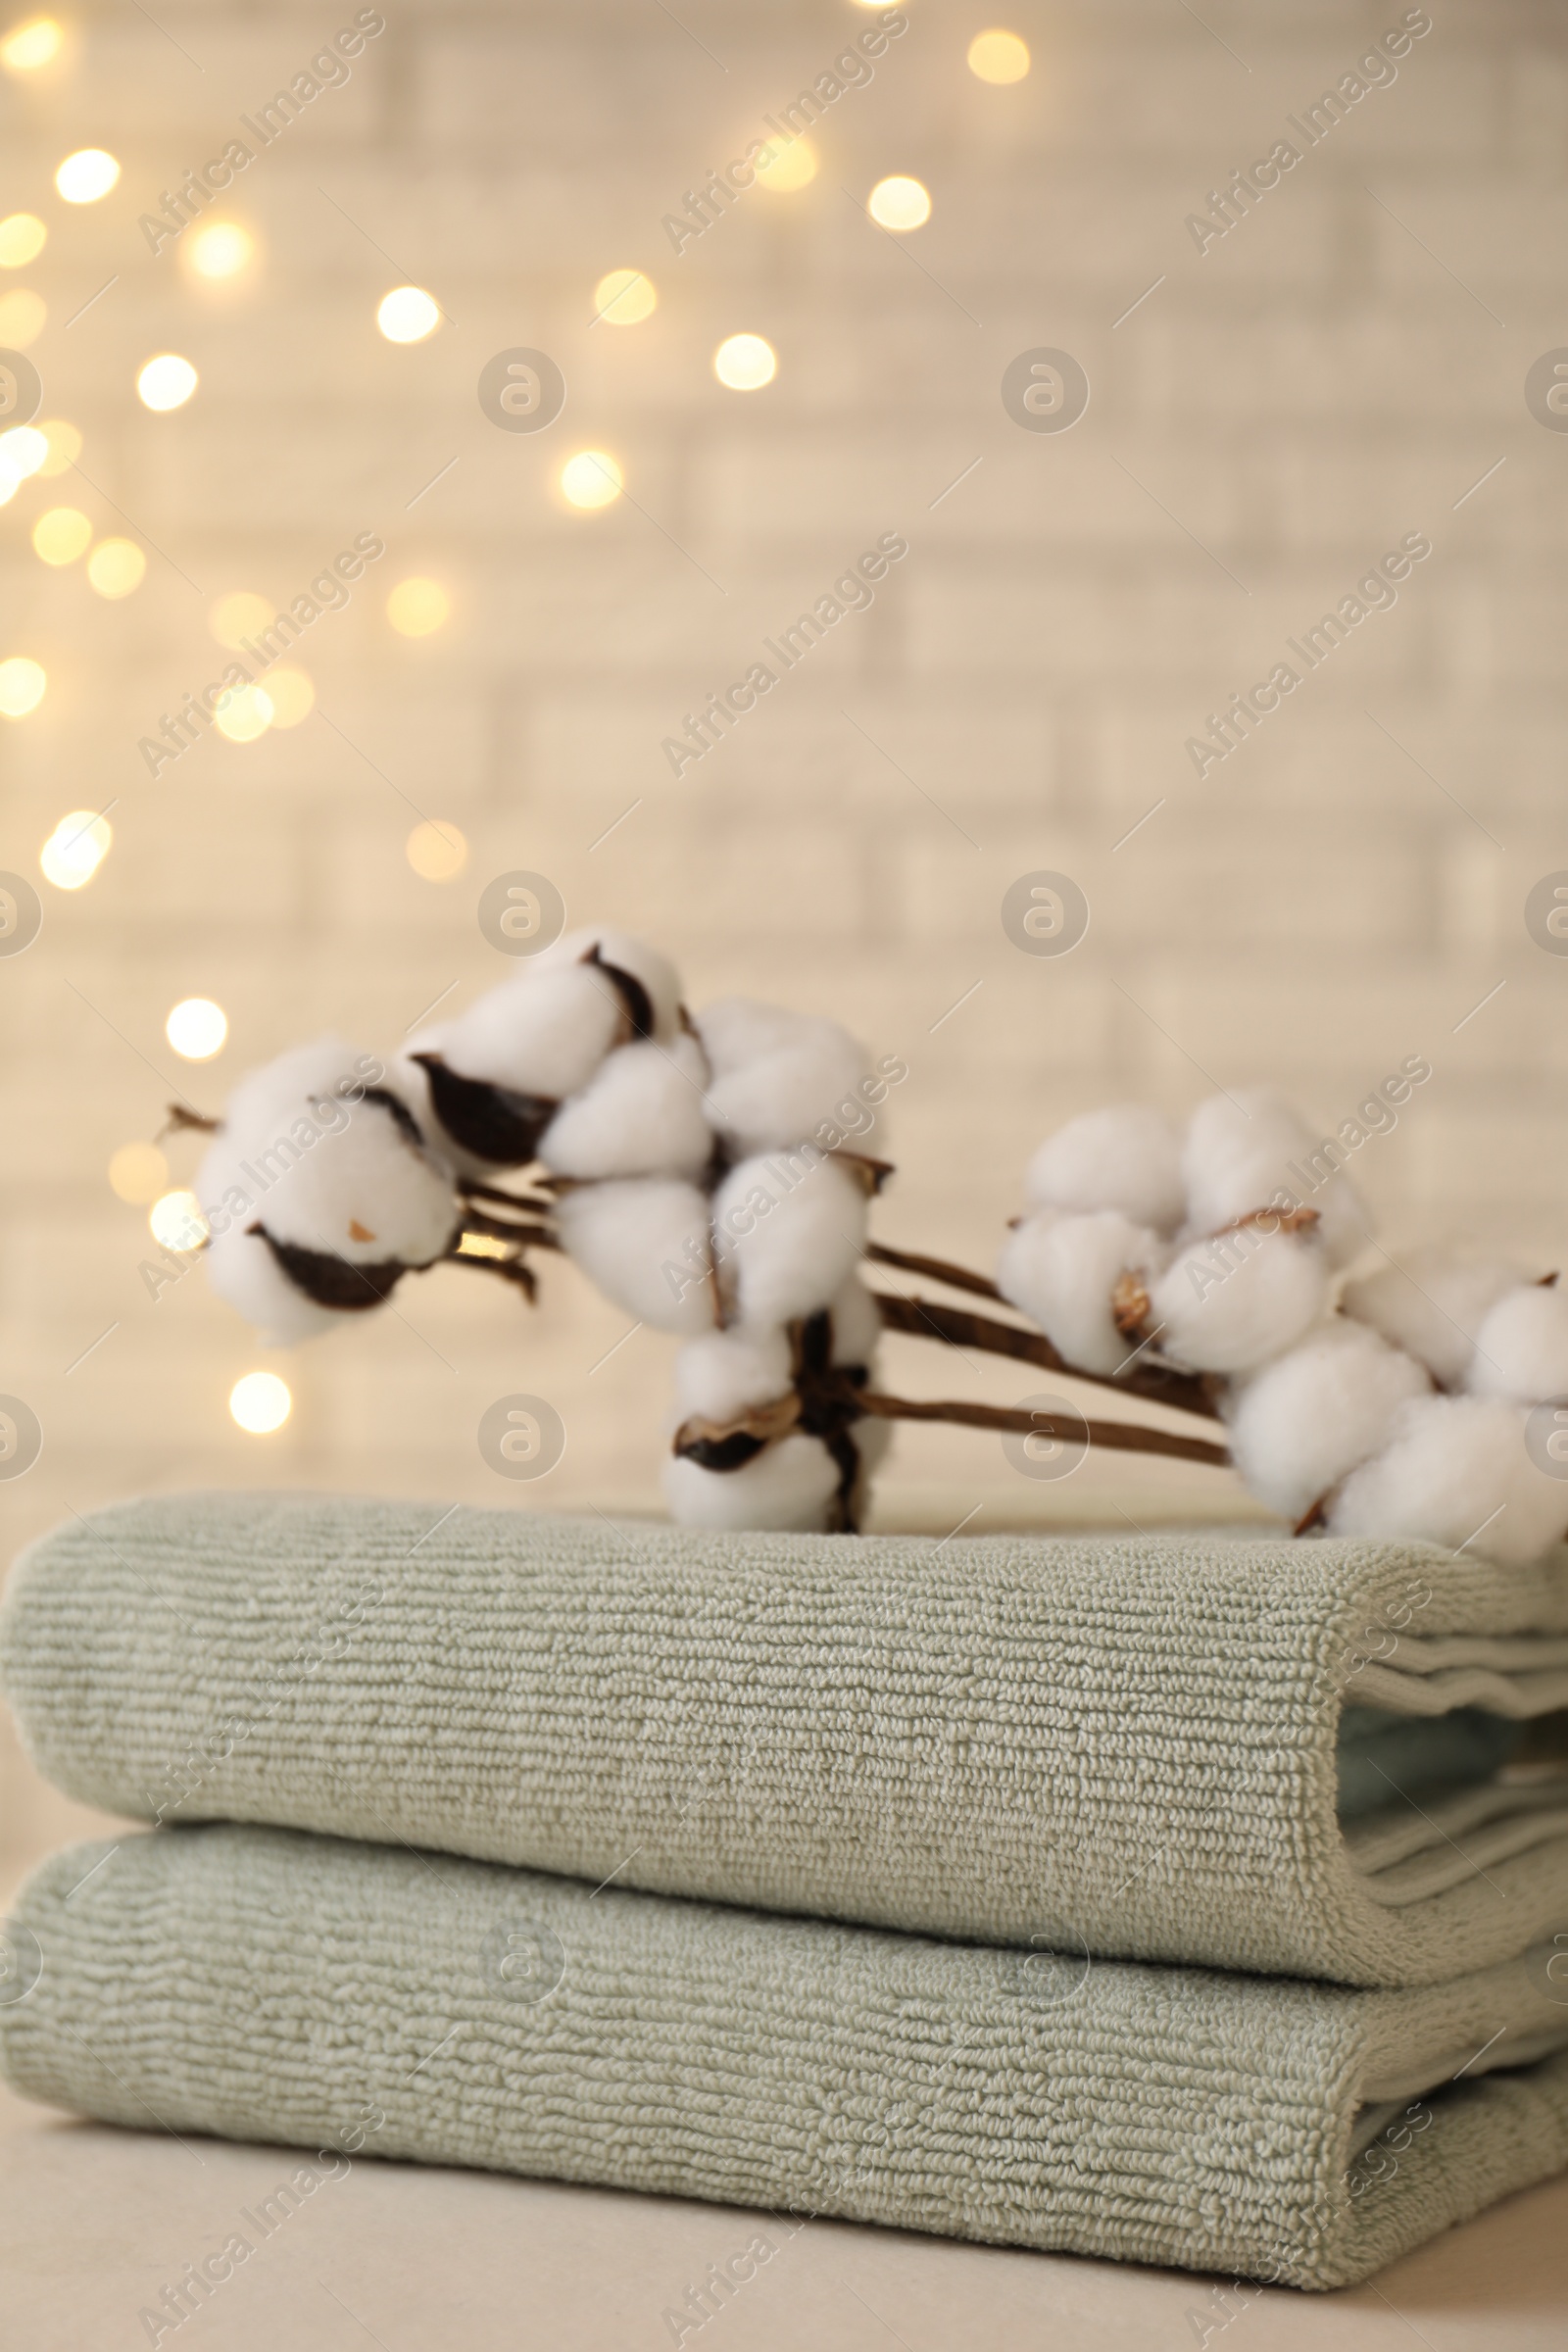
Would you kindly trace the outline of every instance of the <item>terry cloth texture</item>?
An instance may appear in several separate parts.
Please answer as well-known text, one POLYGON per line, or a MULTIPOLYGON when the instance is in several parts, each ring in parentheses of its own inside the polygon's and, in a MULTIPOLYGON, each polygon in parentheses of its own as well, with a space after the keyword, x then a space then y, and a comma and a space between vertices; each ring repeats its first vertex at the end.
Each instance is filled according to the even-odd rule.
POLYGON ((671 1893, 948 1936, 1380 1984, 1438 1983, 1515 1955, 1568 1919, 1568 1780, 1438 1790, 1341 1822, 1337 1734, 1347 1703, 1422 1718, 1464 1706, 1515 1721, 1568 1706, 1568 1558, 1514 1571, 1420 1545, 1158 1536, 1135 1540, 732 1535, 349 1498, 217 1494, 148 1499, 73 1522, 32 1548, 14 1578, 0 1633, 4 1684, 40 1770, 74 1797, 145 1820, 265 1822, 456 1852, 671 1893))
POLYGON ((24 1963, 34 1937, 42 1971, 26 1997, 0 2008, 0 2065, 20 2093, 116 2122, 337 2150, 363 2130, 368 2152, 861 2221, 968 2238, 1211 2270, 1327 2289, 1364 2277, 1447 2226, 1568 2164, 1568 2055, 1540 2056, 1568 2039, 1568 2008, 1548 1998, 1540 1954, 1439 1987, 1373 1992, 1169 1968, 1053 1959, 669 1900, 488 1865, 280 1831, 215 1825, 85 1845, 51 1858, 25 1887, 8 1933, 24 1963))

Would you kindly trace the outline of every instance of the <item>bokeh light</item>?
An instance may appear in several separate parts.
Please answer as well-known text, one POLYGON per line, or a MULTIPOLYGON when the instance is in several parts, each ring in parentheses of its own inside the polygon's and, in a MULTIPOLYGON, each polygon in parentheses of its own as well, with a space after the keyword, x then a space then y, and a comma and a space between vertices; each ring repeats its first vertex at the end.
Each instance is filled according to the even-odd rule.
POLYGON ((157 1199, 168 1185, 169 1171, 166 1156, 157 1146, 140 1140, 119 1147, 111 1157, 108 1169, 109 1184, 118 1198, 128 1204, 145 1205, 157 1199))
POLYGON ((245 744, 258 740, 273 723, 274 710, 270 696, 262 687, 252 684, 229 686, 214 703, 214 723, 219 733, 234 744, 245 744))
POLYGON ((45 433, 35 426, 22 425, 0 432, 0 472, 15 480, 25 479, 41 470, 49 455, 49 442, 45 433))
POLYGON ((98 201, 111 192, 120 179, 122 167, 113 155, 102 149, 86 148, 69 155, 60 165, 55 175, 56 188, 64 200, 74 205, 83 205, 98 201))
POLYGON ((165 1248, 179 1251, 192 1251, 202 1247, 208 1237, 209 1229, 197 1196, 189 1189, 176 1189, 164 1194, 153 1203, 147 1222, 154 1239, 165 1248))
POLYGON ((808 139, 799 135, 788 146, 781 142, 770 147, 757 165, 757 183, 776 194, 787 194, 805 187, 815 177, 818 167, 817 159, 808 139))
POLYGON ((216 1002, 202 998, 189 998, 176 1003, 166 1017, 165 1030, 170 1046, 184 1059, 195 1061, 211 1059, 222 1049, 228 1030, 226 1015, 216 1002))
POLYGON ((178 355, 163 353, 146 362, 137 375, 136 392, 146 408, 157 413, 166 413, 183 406, 194 393, 199 379, 197 370, 189 361, 178 355))
POLYGON ((46 225, 36 216, 26 213, 17 213, 0 220, 0 268, 13 269, 24 266, 42 250, 47 238, 46 225))
POLYGON ((48 510, 35 520, 31 536, 34 550, 43 562, 52 566, 61 566, 74 562, 84 553, 91 542, 93 527, 87 515, 73 508, 61 507, 48 510))
POLYGON ((442 882, 454 879, 467 863, 468 845, 463 833, 454 824, 426 821, 412 829, 406 844, 406 857, 415 873, 429 881, 442 882))
POLYGON ((269 668, 265 674, 265 683, 261 689, 271 709, 271 724, 284 730, 302 722, 316 706, 315 686, 307 672, 297 666, 285 664, 269 668))
POLYGON ((730 388, 743 391, 760 388, 773 380, 777 368, 776 354, 765 338, 750 333, 738 333, 727 338, 718 346, 713 359, 714 373, 720 382, 730 388))
POLYGON ((240 1428, 250 1434, 263 1435, 271 1434, 284 1425, 292 1409, 292 1396, 286 1382, 271 1372, 253 1372, 236 1382, 230 1393, 228 1406, 231 1417, 240 1428))
POLYGON ((657 307, 658 295, 653 283, 642 271, 626 268, 612 270, 600 278, 594 289, 594 308, 596 316, 614 325, 627 326, 637 323, 649 317, 657 307))
POLYGON ((243 651, 245 640, 270 626, 276 613, 275 605, 256 592, 234 591, 219 597, 209 616, 209 627, 219 643, 233 651, 243 651))
POLYGON ((41 665, 30 658, 12 657, 0 662, 0 715, 15 719, 29 714, 43 699, 47 685, 47 676, 41 665))
POLYGON ((919 180, 906 175, 891 175, 878 182, 871 192, 868 202, 868 209, 873 220, 885 229, 902 233, 916 229, 929 219, 932 207, 929 193, 919 180))
POLYGON ((43 433, 47 445, 46 454, 38 467, 39 473, 46 478, 59 475, 70 469, 80 453, 83 440, 80 430, 67 419, 46 419, 37 429, 43 433))
POLYGON ((967 61, 970 72, 984 81, 999 85, 1014 83, 1025 77, 1030 70, 1030 54, 1027 44, 1019 35, 1005 29, 992 28, 978 33, 969 43, 967 61))
POLYGON ((20 74, 38 71, 51 63, 60 52, 64 39, 63 29, 57 22, 48 18, 38 18, 26 22, 9 31, 0 42, 0 61, 8 71, 20 74))
POLYGON ((256 248, 255 239, 247 229, 234 221, 206 221, 180 243, 180 257, 188 272, 200 279, 210 281, 227 280, 239 274, 253 259, 256 248))
POLYGON ((27 349, 42 331, 47 319, 47 305, 43 297, 30 288, 15 288, 0 295, 0 343, 9 348, 23 350, 27 349))
POLYGON ((562 467, 558 478, 562 494, 570 506, 581 511, 594 511, 611 505, 621 493, 624 478, 619 465, 610 454, 602 451, 581 451, 568 458, 562 467))
POLYGON ((376 323, 381 333, 388 341, 398 344, 410 344, 426 338, 440 321, 440 308, 428 292, 412 284, 392 289, 382 299, 376 312, 376 323))
POLYGON ((77 809, 63 817, 40 851, 39 865, 44 877, 55 887, 70 892, 81 888, 92 879, 112 845, 113 829, 106 818, 89 809, 77 809))
POLYGON ((105 599, 115 601, 129 595, 140 585, 148 566, 145 553, 136 542, 121 537, 110 537, 92 549, 86 564, 86 575, 92 588, 105 599))
POLYGON ((442 584, 428 577, 413 576, 398 582, 387 597, 386 611, 391 626, 402 635, 416 637, 432 633, 444 625, 451 613, 451 596, 442 584))

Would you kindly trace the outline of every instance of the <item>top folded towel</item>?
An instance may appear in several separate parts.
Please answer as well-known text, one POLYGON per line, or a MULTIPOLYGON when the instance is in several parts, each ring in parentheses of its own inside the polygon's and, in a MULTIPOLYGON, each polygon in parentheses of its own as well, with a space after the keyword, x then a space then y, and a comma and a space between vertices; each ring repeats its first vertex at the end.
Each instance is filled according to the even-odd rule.
MULTIPOLYGON (((1194 1537, 951 1540, 701 1534, 657 1526, 318 1496, 197 1494, 116 1506, 55 1532, 20 1562, 0 1621, 0 1674, 39 1768, 73 1796, 138 1818, 262 1822, 468 1854, 630 1886, 981 1940, 1392 1985, 1436 1982, 1508 1958, 1568 1924, 1568 1765, 1493 1767, 1516 1742, 1494 1732, 1568 1709, 1568 1559, 1511 1572, 1424 1545, 1194 1537), (1349 1710, 1354 1799, 1340 1805, 1341 1718, 1349 1710), (1400 1726, 1452 1715, 1452 1739, 1399 1738, 1400 1726)), ((1544 1755, 1562 1722, 1525 1735, 1544 1755)))

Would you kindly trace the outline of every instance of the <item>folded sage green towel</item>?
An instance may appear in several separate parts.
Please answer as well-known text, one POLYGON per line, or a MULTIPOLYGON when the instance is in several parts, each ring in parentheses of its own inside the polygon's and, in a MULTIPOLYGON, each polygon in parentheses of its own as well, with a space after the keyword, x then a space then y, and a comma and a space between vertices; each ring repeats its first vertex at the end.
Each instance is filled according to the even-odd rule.
POLYGON ((1552 1999, 1542 1953, 1438 1987, 1372 1992, 1165 1967, 1049 1958, 678 1901, 463 1860, 279 1831, 215 1825, 95 1843, 53 1857, 32 1877, 7 1929, 13 2000, 0 2003, 0 2066, 22 2094, 127 2125, 298 2144, 336 2174, 349 2149, 774 2209, 790 2228, 816 2212, 960 2237, 1210 2270, 1326 2289, 1365 2276, 1455 2221, 1568 2165, 1568 2006, 1552 1999))
POLYGON ((1357 1769, 1389 1801, 1341 1821, 1337 1733, 1347 1705, 1421 1720, 1461 1708, 1515 1722, 1568 1706, 1568 1558, 1517 1571, 1417 1545, 1200 1537, 926 1539, 702 1534, 644 1524, 314 1496, 216 1494, 149 1499, 75 1519, 35 1546, 15 1575, 0 1629, 2 1681, 40 1769, 74 1797, 146 1820, 249 1820, 430 1847, 666 1892, 983 1940, 1379 1984, 1436 1983, 1512 1955, 1568 1921, 1568 1776, 1399 1788, 1398 1743, 1367 1746, 1357 1769))

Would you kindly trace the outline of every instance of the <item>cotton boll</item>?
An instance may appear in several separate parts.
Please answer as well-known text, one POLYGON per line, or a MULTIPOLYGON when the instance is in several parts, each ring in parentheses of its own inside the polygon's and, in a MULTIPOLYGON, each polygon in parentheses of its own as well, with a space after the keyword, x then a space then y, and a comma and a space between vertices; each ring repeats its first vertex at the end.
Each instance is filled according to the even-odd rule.
POLYGON ((1154 1284, 1151 1294, 1151 1322, 1161 1353, 1197 1371, 1239 1373, 1252 1370, 1287 1350, 1324 1312, 1328 1295, 1328 1270, 1323 1250, 1315 1240, 1283 1232, 1267 1235, 1251 1228, 1186 1246, 1154 1284))
POLYGON ((1531 1283, 1505 1292, 1482 1321, 1463 1380, 1464 1388, 1473 1395, 1502 1397, 1527 1406, 1568 1394, 1568 1298, 1556 1287, 1531 1283))
POLYGON ((709 1203, 694 1185, 669 1177, 595 1183, 565 1192, 557 1204, 556 1221, 562 1245, 592 1283, 617 1306, 653 1328, 691 1337, 714 1327, 715 1315, 710 1265, 709 1203))
POLYGON ((236 1225, 211 1242, 203 1256, 212 1290, 245 1319, 264 1347, 288 1348, 322 1334, 340 1323, 340 1314, 314 1301, 286 1276, 265 1240, 236 1225))
POLYGON ((792 1385, 791 1349, 784 1331, 741 1328, 709 1332, 687 1344, 677 1353, 674 1366, 677 1422, 698 1418, 721 1429, 742 1418, 752 1408, 770 1403, 787 1395, 792 1385))
POLYGON ((1350 1470, 1383 1447, 1398 1410, 1413 1397, 1431 1393, 1426 1369, 1364 1326, 1338 1319, 1309 1334, 1301 1344, 1271 1362, 1234 1390, 1226 1410, 1235 1466, 1250 1493, 1294 1524, 1350 1470))
POLYGON ((330 1034, 291 1049, 246 1074, 231 1087, 223 1115, 223 1130, 268 1142, 273 1132, 286 1133, 289 1123, 309 1100, 332 1099, 341 1102, 358 1099, 368 1085, 377 1084, 383 1073, 379 1057, 362 1051, 337 1035, 330 1034))
POLYGON ((1524 1441, 1525 1411, 1496 1398, 1433 1396, 1407 1403, 1396 1417, 1389 1445, 1348 1476, 1327 1514, 1329 1530, 1335 1536, 1427 1541, 1512 1566, 1528 1565, 1561 1538, 1568 1523, 1568 1486, 1542 1473, 1530 1458, 1524 1441))
POLYGON ((1122 1274, 1131 1272, 1148 1287, 1169 1256, 1169 1248, 1158 1235, 1113 1209, 1081 1214, 1041 1211, 1014 1227, 1003 1249, 996 1278, 1004 1298, 1039 1324, 1066 1361, 1088 1372, 1110 1376, 1130 1364, 1139 1343, 1118 1328, 1113 1315, 1113 1293, 1122 1274))
POLYGON ((512 1092, 556 1102, 583 1089, 608 1053, 629 1033, 624 1005, 612 986, 593 967, 574 962, 557 970, 528 970, 489 991, 447 1024, 441 1059, 460 1076, 506 1088, 512 1092))
POLYGON ((832 1020, 789 1013, 743 999, 728 999, 703 1012, 697 1025, 713 1073, 708 1103, 709 1120, 735 1153, 753 1153, 785 1148, 830 1125, 848 1141, 873 1128, 874 1112, 862 1089, 870 1063, 864 1047, 832 1020))
POLYGON ((395 1258, 410 1267, 427 1265, 443 1255, 461 1218, 450 1181, 389 1109, 368 1100, 348 1113, 343 1125, 306 1146, 311 1123, 302 1116, 269 1152, 250 1155, 258 1175, 278 1167, 289 1148, 294 1157, 259 1199, 257 1214, 271 1237, 368 1265, 395 1258))
POLYGON ((829 1305, 832 1327, 831 1361, 837 1365, 871 1365, 884 1329, 873 1295, 861 1281, 854 1277, 836 1293, 829 1305))
POLYGON ((1114 1208, 1138 1225, 1171 1231, 1183 1220, 1185 1201, 1179 1140, 1169 1121, 1157 1110, 1140 1105, 1118 1105, 1087 1113, 1068 1122, 1036 1151, 1025 1172, 1025 1197, 1031 1208, 1052 1207, 1076 1213, 1114 1208))
POLYGON ((722 1292, 734 1317, 744 1323, 776 1326, 812 1314, 832 1301, 861 1258, 866 1239, 867 1203, 861 1188, 845 1168, 808 1147, 740 1161, 713 1197, 712 1213, 722 1292))
POLYGON ((1199 1106, 1191 1120, 1181 1155, 1188 1200, 1187 1233, 1194 1238, 1215 1232, 1234 1220, 1274 1202, 1282 1193, 1318 1213, 1318 1237, 1331 1270, 1349 1264, 1364 1247, 1374 1223, 1368 1204, 1348 1177, 1336 1169, 1347 1154, 1344 1145, 1331 1142, 1331 1157, 1293 1108, 1268 1090, 1252 1088, 1234 1098, 1217 1095, 1199 1106))
POLYGON ((1393 1344, 1423 1362, 1442 1387, 1456 1388, 1465 1374, 1481 1325, 1503 1295, 1525 1281, 1524 1269, 1505 1260, 1473 1258, 1452 1248, 1433 1246, 1406 1253, 1402 1267, 1391 1265, 1346 1286, 1340 1304, 1348 1315, 1376 1329, 1393 1344))
POLYGON ((539 1158, 551 1172, 582 1179, 655 1174, 701 1175, 712 1154, 713 1139, 704 1114, 703 1092, 707 1077, 705 1057, 695 1039, 677 1034, 667 1045, 652 1039, 622 1046, 608 1055, 583 1091, 564 1102, 540 1142, 539 1158))
POLYGON ((672 1516, 679 1525, 714 1529, 823 1532, 835 1515, 840 1477, 838 1465, 819 1439, 797 1433, 764 1447, 752 1461, 731 1472, 713 1472, 685 1457, 672 1458, 664 1465, 663 1484, 672 1516))
POLYGON ((634 1003, 640 989, 650 1016, 647 1033, 667 1041, 679 1032, 682 989, 679 975, 672 963, 652 946, 617 928, 603 925, 566 933, 531 961, 531 976, 541 977, 573 967, 607 966, 626 975, 635 984, 630 994, 634 1003))

